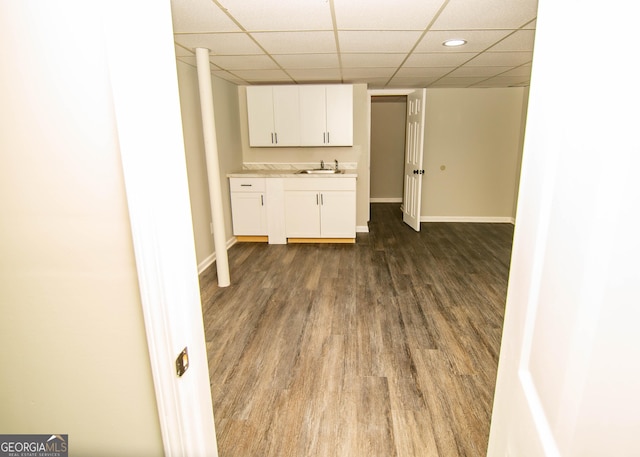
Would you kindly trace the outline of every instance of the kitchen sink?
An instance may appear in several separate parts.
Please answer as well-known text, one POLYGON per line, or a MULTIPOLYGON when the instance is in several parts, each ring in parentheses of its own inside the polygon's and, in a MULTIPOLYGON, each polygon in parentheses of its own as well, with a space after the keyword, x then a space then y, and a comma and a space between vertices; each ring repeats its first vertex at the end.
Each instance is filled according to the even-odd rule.
POLYGON ((338 174, 342 173, 342 170, 338 170, 326 168, 319 168, 317 169, 304 169, 297 172, 297 174, 338 174))

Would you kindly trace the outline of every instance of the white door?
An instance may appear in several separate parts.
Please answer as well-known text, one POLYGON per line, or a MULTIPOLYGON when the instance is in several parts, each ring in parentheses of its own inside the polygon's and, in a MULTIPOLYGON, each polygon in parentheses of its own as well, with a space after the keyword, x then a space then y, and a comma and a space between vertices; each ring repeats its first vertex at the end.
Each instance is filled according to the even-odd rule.
POLYGON ((604 34, 622 35, 621 46, 605 46, 587 25, 572 28, 573 39, 581 43, 581 54, 566 60, 566 51, 556 45, 566 34, 566 24, 575 19, 575 9, 552 0, 540 0, 539 5, 523 161, 503 333, 488 452, 488 457, 628 457, 640 455, 640 330, 640 263, 639 216, 640 200, 638 118, 636 107, 640 101, 640 88, 616 84, 607 69, 620 62, 622 75, 635 65, 624 58, 635 48, 632 40, 635 6, 617 0, 614 9, 603 9, 597 4, 584 3, 580 11, 580 24, 602 23, 604 34), (578 80, 572 77, 586 57, 602 64, 578 80), (622 166, 603 166, 603 161, 622 166))
MULTIPOLYGON (((102 5, 104 22, 106 40, 107 64, 112 90, 113 108, 117 129, 117 141, 121 155, 141 297, 164 451, 166 456, 217 456, 217 450, 209 374, 190 209, 172 31, 170 3, 149 1, 137 2, 106 2, 102 5), (188 369, 178 376, 177 362, 187 362, 186 357, 179 357, 185 347, 188 351, 188 369), (145 34, 139 33, 139 25, 145 22, 145 34), (151 163, 154 172, 148 172, 151 163)), ((124 377, 136 374, 122 373, 124 377)))
POLYGON ((415 230, 420 232, 420 215, 423 169, 422 169, 424 141, 425 115, 424 111, 426 96, 426 89, 418 89, 407 96, 406 138, 405 147, 404 185, 403 204, 403 221, 415 230))

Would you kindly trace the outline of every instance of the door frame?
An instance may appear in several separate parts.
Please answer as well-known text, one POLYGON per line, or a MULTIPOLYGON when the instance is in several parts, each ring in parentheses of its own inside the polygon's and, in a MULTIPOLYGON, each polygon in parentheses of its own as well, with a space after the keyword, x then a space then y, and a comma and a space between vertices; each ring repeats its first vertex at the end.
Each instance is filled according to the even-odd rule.
MULTIPOLYGON (((367 152, 367 159, 369 179, 367 181, 367 194, 370 203, 371 196, 371 143, 372 103, 372 97, 377 96, 406 96, 417 90, 413 88, 409 89, 397 88, 393 89, 368 89, 367 92, 368 95, 367 100, 367 113, 368 117, 367 121, 368 137, 369 138, 367 152)), ((370 221, 370 204, 367 204, 367 221, 370 221)))

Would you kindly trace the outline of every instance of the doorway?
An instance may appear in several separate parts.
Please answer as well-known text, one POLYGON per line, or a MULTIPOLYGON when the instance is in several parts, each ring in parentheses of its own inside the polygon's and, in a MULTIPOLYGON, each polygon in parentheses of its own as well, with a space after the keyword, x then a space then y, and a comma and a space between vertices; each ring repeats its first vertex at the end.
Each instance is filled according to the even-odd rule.
POLYGON ((401 203, 403 199, 403 182, 404 166, 407 100, 407 95, 391 95, 387 96, 371 96, 371 146, 370 179, 370 203, 401 203))

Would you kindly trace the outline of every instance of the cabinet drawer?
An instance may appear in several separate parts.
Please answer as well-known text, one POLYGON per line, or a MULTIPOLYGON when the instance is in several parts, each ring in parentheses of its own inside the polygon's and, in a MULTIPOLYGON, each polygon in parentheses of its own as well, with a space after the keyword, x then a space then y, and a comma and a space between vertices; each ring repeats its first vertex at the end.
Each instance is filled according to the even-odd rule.
POLYGON ((264 192, 266 187, 265 182, 265 178, 230 178, 230 188, 231 192, 264 192))

